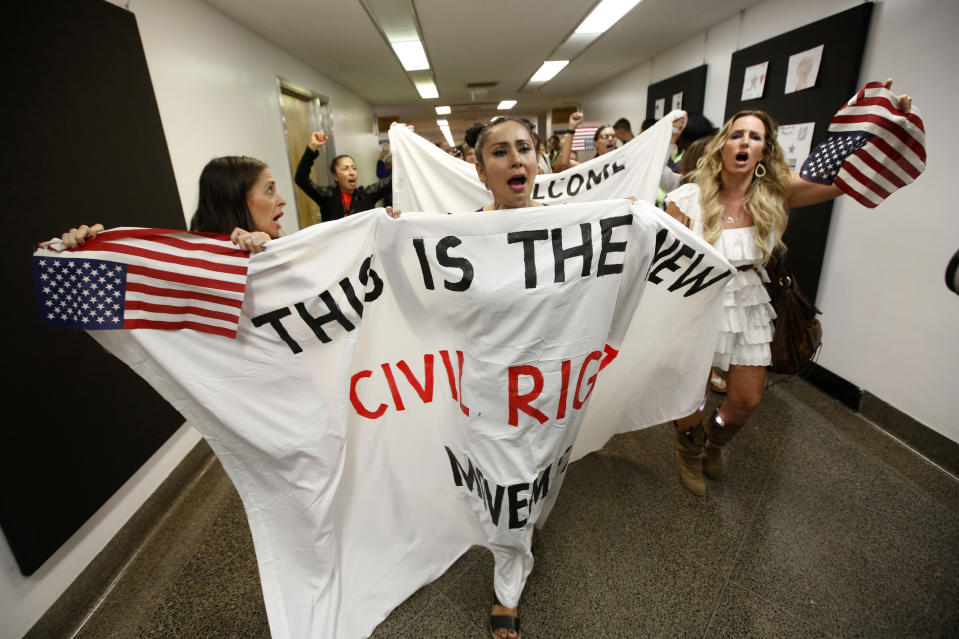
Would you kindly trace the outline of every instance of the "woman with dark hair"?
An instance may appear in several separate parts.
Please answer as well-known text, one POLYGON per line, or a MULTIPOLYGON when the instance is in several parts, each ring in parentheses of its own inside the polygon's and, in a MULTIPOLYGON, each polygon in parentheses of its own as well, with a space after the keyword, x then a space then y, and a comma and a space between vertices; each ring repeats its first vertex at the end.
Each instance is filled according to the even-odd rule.
MULTIPOLYGON (((838 197, 842 192, 838 186, 804 181, 797 173, 790 174, 777 139, 777 126, 770 116, 762 111, 741 111, 728 120, 708 145, 691 182, 671 192, 666 198, 667 212, 719 250, 737 270, 726 284, 723 312, 712 365, 726 371, 727 396, 721 405, 703 422, 704 399, 695 413, 675 421, 675 443, 682 485, 699 497, 706 493, 703 471, 712 478, 723 474, 722 447, 731 440, 757 408, 763 395, 766 368, 771 362, 770 345, 775 314, 762 282, 769 281, 763 268, 775 247, 784 247, 782 237, 788 221, 787 209, 810 205, 838 197)), ((911 107, 911 97, 899 96, 900 109, 907 114, 911 107)))
MULTIPOLYGON (((466 135, 467 142, 475 145, 477 175, 492 195, 492 202, 483 207, 481 211, 489 211, 530 207, 543 205, 531 198, 535 178, 538 173, 538 156, 536 146, 536 137, 530 122, 510 117, 501 117, 486 125, 472 125, 466 135)), ((517 608, 520 594, 497 592, 490 620, 493 639, 515 639, 519 637, 520 626, 517 608)), ((498 545, 493 548, 495 572, 522 572, 525 578, 532 568, 532 555, 513 546, 498 545)), ((494 588, 497 581, 494 574, 494 588)))
MULTIPOLYGON (((571 158, 573 134, 578 126, 582 123, 584 116, 582 112, 575 112, 569 116, 567 132, 562 139, 560 152, 554 164, 554 170, 558 172, 581 163, 571 158)), ((593 141, 597 156, 603 155, 615 149, 617 141, 616 132, 612 125, 603 124, 595 131, 593 141)))
POLYGON ((673 122, 669 151, 657 196, 656 205, 665 209, 664 202, 667 192, 679 186, 681 178, 684 174, 681 168, 682 161, 690 144, 697 140, 714 133, 715 129, 711 121, 699 114, 687 114, 673 122))
MULTIPOLYGON (((230 233, 232 241, 245 251, 259 252, 268 241, 279 237, 281 228, 279 220, 284 213, 285 200, 276 190, 275 178, 266 164, 254 158, 242 156, 226 156, 211 160, 200 173, 198 203, 190 224, 190 231, 218 233, 230 233)), ((100 223, 89 227, 85 225, 70 230, 62 235, 62 240, 70 249, 85 245, 87 239, 93 239, 104 229, 100 223)))
POLYGON ((329 167, 330 173, 335 184, 331 186, 322 186, 310 180, 310 171, 314 161, 319 153, 319 148, 327 144, 328 138, 324 131, 317 131, 312 133, 307 146, 296 170, 295 184, 320 206, 321 221, 328 221, 342 218, 348 215, 374 208, 377 202, 391 192, 391 177, 386 177, 370 185, 357 187, 358 173, 353 157, 347 155, 340 155, 334 158, 329 167))

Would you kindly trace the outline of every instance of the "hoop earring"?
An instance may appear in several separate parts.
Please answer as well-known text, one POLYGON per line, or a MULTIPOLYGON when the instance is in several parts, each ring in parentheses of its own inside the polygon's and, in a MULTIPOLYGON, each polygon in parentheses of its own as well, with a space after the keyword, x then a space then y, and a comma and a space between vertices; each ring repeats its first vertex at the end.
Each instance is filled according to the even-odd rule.
POLYGON ((758 162, 754 170, 754 176, 758 179, 763 178, 766 174, 766 169, 764 165, 758 162))

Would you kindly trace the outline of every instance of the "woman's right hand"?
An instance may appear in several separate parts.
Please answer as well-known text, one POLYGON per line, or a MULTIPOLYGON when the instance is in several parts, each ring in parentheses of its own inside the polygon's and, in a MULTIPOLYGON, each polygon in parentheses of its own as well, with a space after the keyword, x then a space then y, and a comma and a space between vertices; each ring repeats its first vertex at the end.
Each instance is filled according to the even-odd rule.
POLYGON ((312 132, 310 140, 307 145, 313 150, 316 151, 319 147, 323 146, 327 143, 328 139, 327 134, 321 130, 312 132))
POLYGON ((72 228, 67 232, 63 233, 61 237, 62 242, 69 248, 72 249, 84 246, 88 239, 95 239, 99 233, 104 231, 103 224, 97 223, 92 226, 82 225, 78 228, 72 228))
POLYGON ((582 122, 584 118, 584 114, 578 111, 571 114, 568 121, 568 128, 571 130, 575 130, 582 122))
POLYGON ((257 253, 264 250, 264 246, 271 238, 267 233, 258 231, 252 232, 236 227, 232 232, 230 236, 231 241, 242 250, 252 253, 257 253))

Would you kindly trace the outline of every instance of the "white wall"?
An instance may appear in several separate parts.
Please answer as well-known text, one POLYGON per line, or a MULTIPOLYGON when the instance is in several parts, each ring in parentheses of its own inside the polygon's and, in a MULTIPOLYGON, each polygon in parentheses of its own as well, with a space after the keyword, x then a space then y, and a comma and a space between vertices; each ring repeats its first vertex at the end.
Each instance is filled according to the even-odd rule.
MULTIPOLYGON (((819 363, 953 440, 959 442, 959 298, 944 287, 944 269, 950 257, 959 247, 959 217, 955 213, 954 195, 947 192, 956 169, 949 152, 959 148, 959 128, 951 111, 959 96, 950 68, 959 58, 959 3, 954 0, 885 0, 876 3, 861 72, 861 82, 895 77, 897 88, 914 96, 929 133, 927 171, 918 181, 870 212, 845 197, 835 205, 817 302, 823 312, 824 344, 819 363)), ((719 126, 724 110, 732 52, 860 4, 854 0, 767 0, 591 90, 582 103, 588 122, 614 121, 625 115, 637 129, 645 114, 647 85, 703 64, 709 64, 704 114, 719 126)))
MULTIPOLYGON (((283 220, 285 233, 297 230, 293 180, 289 166, 279 104, 278 76, 330 98, 338 152, 350 152, 360 168, 361 179, 373 181, 378 150, 373 128, 374 114, 369 103, 197 0, 132 0, 127 7, 136 15, 185 216, 190 218, 196 206, 198 177, 204 165, 214 156, 239 154, 255 156, 273 167, 280 192, 289 200, 283 220)), ((200 439, 194 428, 185 424, 68 542, 29 579, 20 574, 5 539, 0 544, 0 639, 21 638, 200 439)))

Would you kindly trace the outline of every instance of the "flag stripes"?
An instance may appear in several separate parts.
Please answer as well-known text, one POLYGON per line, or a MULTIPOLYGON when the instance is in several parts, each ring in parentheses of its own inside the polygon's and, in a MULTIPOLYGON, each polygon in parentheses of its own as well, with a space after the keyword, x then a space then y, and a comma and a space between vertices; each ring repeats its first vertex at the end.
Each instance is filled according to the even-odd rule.
POLYGON ((45 322, 87 329, 102 328, 148 328, 169 330, 190 329, 213 334, 235 337, 246 285, 248 254, 238 250, 225 236, 158 229, 119 228, 105 231, 78 249, 56 252, 62 244, 55 240, 43 244, 35 255, 37 289, 45 322))
POLYGON ((834 184, 865 206, 872 208, 880 203, 894 191, 910 183, 924 171, 926 158, 924 124, 916 108, 907 114, 900 111, 898 98, 880 82, 871 82, 858 92, 832 119, 826 138, 805 161, 801 170, 802 179, 828 184, 834 184))

